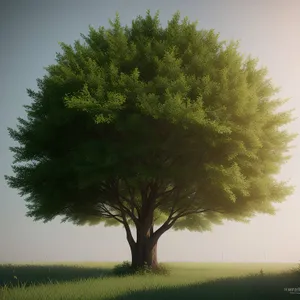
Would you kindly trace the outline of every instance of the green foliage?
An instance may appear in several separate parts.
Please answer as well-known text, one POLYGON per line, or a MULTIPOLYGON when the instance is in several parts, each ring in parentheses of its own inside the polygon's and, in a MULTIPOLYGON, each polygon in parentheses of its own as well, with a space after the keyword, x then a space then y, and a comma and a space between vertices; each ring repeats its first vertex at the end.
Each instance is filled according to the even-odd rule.
POLYGON ((113 273, 118 276, 122 276, 134 274, 131 262, 127 261, 125 261, 120 264, 117 264, 113 269, 113 273))
POLYGON ((104 223, 109 226, 119 224, 135 225, 151 217, 156 224, 166 224, 165 228, 186 229, 200 231, 209 230, 212 224, 220 224, 224 218, 246 222, 257 213, 275 213, 273 203, 282 202, 293 190, 287 183, 278 181, 275 177, 281 166, 288 158, 287 151, 294 136, 283 128, 293 119, 291 113, 277 109, 286 101, 275 97, 278 91, 267 76, 267 70, 258 68, 256 59, 242 57, 238 50, 238 43, 219 41, 219 35, 212 30, 197 30, 197 23, 191 23, 185 18, 181 23, 179 13, 175 14, 164 29, 160 24, 158 13, 153 18, 148 11, 145 17, 139 17, 132 21, 131 27, 122 27, 118 16, 108 29, 91 27, 88 36, 82 36, 84 42, 76 41, 72 47, 61 42, 62 53, 57 54, 56 63, 47 67, 47 75, 38 80, 38 91, 28 90, 28 94, 33 100, 32 104, 25 107, 28 119, 18 119, 17 129, 9 129, 9 134, 19 145, 11 148, 15 159, 13 167, 14 175, 6 177, 10 187, 19 189, 21 196, 27 196, 28 215, 36 220, 50 221, 57 216, 79 225, 104 223))
POLYGON ((156 268, 152 268, 146 265, 146 264, 142 267, 140 267, 134 268, 131 263, 132 262, 126 261, 122 263, 117 265, 113 268, 113 274, 118 275, 116 276, 136 275, 166 275, 164 276, 170 275, 170 268, 169 268, 165 265, 160 263, 156 268))

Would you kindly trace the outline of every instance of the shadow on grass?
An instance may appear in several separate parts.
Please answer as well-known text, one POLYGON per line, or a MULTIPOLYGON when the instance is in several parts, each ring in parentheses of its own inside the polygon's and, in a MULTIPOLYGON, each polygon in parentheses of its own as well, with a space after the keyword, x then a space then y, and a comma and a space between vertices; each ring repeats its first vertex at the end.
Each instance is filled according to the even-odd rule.
POLYGON ((91 278, 100 278, 104 277, 113 276, 112 269, 107 268, 95 267, 68 266, 62 265, 13 265, 8 264, 4 265, 0 265, 0 287, 5 285, 10 287, 14 286, 23 285, 29 286, 31 285, 46 284, 60 282, 66 282, 76 280, 86 279, 91 278))
POLYGON ((145 300, 178 299, 206 299, 227 299, 250 300, 296 299, 300 298, 300 272, 291 271, 278 274, 251 275, 237 278, 232 277, 228 278, 223 278, 211 281, 175 287, 167 287, 152 289, 141 291, 134 291, 112 299, 119 300, 134 300, 141 299, 145 300), (299 288, 299 291, 295 291, 299 288), (294 292, 290 289, 294 289, 294 292))

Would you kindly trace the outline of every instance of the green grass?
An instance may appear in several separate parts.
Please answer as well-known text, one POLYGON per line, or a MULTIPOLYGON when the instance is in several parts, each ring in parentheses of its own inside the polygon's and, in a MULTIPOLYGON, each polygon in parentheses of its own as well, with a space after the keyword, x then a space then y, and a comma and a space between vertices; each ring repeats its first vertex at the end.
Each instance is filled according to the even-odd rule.
POLYGON ((72 300, 92 300, 101 299, 110 300, 159 299, 252 299, 256 300, 279 299, 288 299, 298 297, 284 290, 286 288, 300 288, 300 272, 290 271, 297 264, 263 263, 250 264, 234 263, 173 263, 168 265, 171 270, 171 275, 167 276, 155 275, 138 275, 122 277, 117 277, 112 273, 113 263, 93 263, 70 264, 0 265, 0 300, 16 300, 20 299, 37 300, 47 299, 52 300, 72 300), (259 272, 263 269, 263 275, 259 272))

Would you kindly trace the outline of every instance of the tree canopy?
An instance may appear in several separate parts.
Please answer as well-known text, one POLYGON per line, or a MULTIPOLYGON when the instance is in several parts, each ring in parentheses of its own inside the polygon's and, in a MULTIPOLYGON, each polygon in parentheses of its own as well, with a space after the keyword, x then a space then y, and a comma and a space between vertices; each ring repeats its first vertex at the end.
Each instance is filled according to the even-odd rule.
POLYGON ((122 26, 118 15, 108 28, 89 28, 89 33, 71 45, 61 43, 62 53, 57 54, 56 63, 46 68, 47 74, 41 79, 37 79, 38 91, 27 90, 33 102, 26 106, 27 119, 18 119, 17 129, 9 129, 9 134, 19 145, 11 148, 15 159, 13 166, 14 176, 5 177, 10 186, 19 190, 21 195, 26 197, 28 211, 27 215, 37 220, 49 221, 58 216, 79 225, 104 223, 108 225, 124 225, 131 250, 145 240, 152 240, 152 247, 164 232, 171 228, 198 231, 210 230, 212 224, 219 224, 226 219, 246 222, 257 213, 274 214, 274 203, 283 201, 293 190, 286 182, 279 182, 275 176, 288 158, 289 143, 295 137, 283 128, 292 120, 291 112, 278 110, 286 100, 277 98, 278 89, 273 86, 266 69, 258 67, 258 60, 242 55, 239 51, 237 42, 220 41, 219 36, 212 30, 198 30, 197 25, 186 18, 181 21, 179 13, 175 14, 165 27, 161 26, 158 14, 151 16, 149 10, 145 17, 138 16, 130 26, 122 26), (132 226, 138 230, 136 240, 131 231, 132 226))

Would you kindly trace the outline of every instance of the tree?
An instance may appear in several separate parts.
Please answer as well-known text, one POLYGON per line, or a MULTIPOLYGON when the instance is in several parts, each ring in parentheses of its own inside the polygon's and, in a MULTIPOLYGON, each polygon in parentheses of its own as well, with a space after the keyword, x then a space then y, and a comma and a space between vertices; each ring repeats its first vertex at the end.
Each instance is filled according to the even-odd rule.
POLYGON ((275 177, 281 166, 288 158, 289 143, 295 138, 281 127, 291 122, 291 111, 277 112, 285 100, 275 98, 278 91, 267 76, 267 70, 257 66, 258 60, 239 54, 237 42, 219 41, 219 36, 212 30, 198 30, 196 23, 190 23, 186 17, 182 22, 179 13, 175 14, 166 27, 161 27, 158 12, 154 17, 148 12, 145 17, 137 17, 130 26, 122 27, 118 15, 108 29, 90 27, 87 36, 81 35, 83 41, 76 40, 73 46, 61 43, 62 53, 57 54, 56 63, 47 67, 45 76, 37 81, 39 91, 27 90, 28 94, 33 100, 32 104, 26 106, 27 120, 19 118, 17 129, 9 129, 9 135, 20 145, 10 148, 15 158, 13 165, 14 176, 6 176, 9 186, 19 190, 21 196, 26 196, 29 217, 47 222, 58 216, 77 225, 104 223, 109 226, 123 224, 132 255, 132 266, 140 266, 146 264, 154 269, 157 265, 157 241, 168 229, 200 231, 210 230, 212 224, 221 224, 224 219, 246 222, 257 213, 275 214, 273 203, 282 202, 293 190, 286 182, 279 182, 275 177), (135 238, 132 229, 137 229, 135 238))

